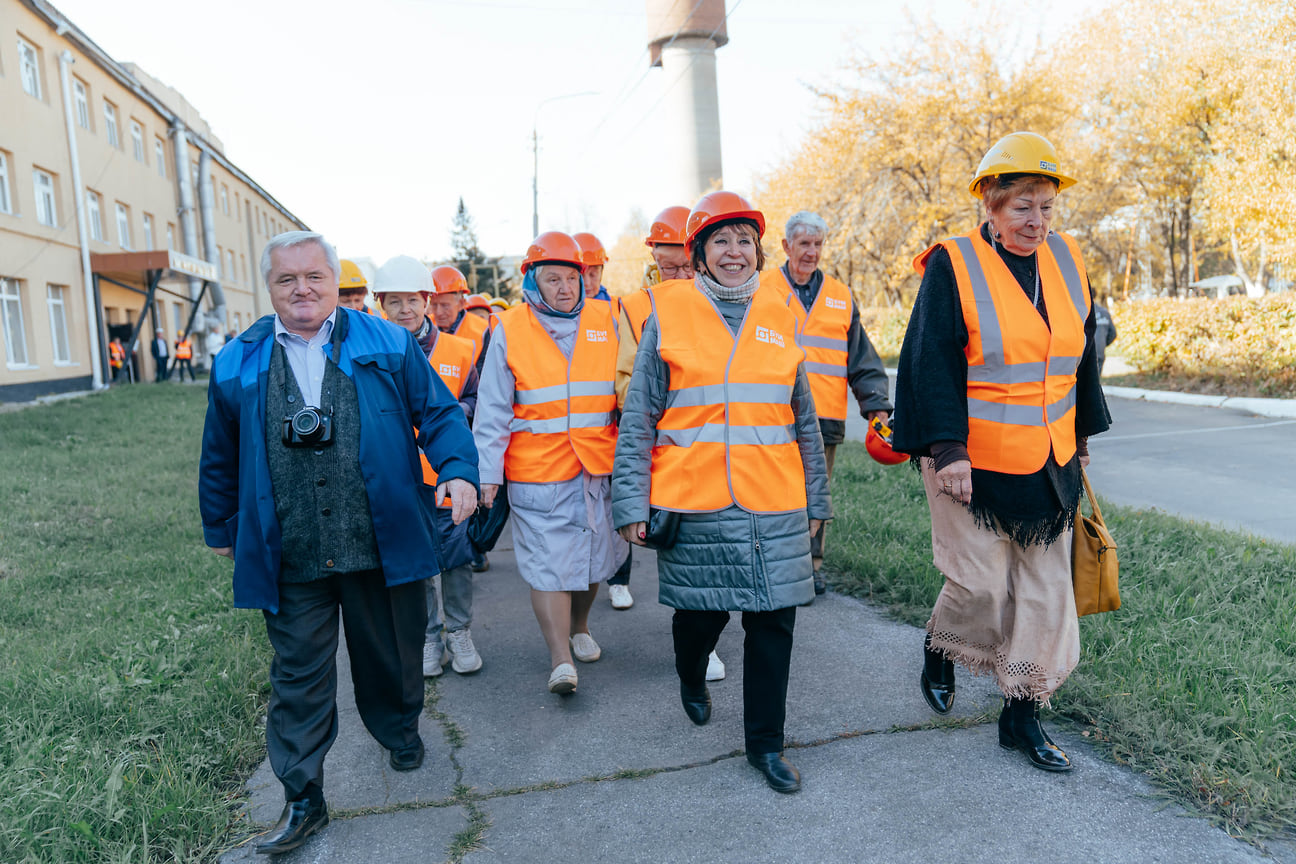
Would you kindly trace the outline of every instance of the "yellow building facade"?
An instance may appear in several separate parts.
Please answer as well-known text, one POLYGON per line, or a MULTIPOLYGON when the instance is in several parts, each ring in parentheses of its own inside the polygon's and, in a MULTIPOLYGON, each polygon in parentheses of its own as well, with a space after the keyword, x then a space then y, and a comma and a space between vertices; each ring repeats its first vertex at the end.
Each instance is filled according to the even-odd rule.
POLYGON ((112 379, 108 343, 115 336, 133 352, 136 378, 156 378, 150 345, 160 328, 173 360, 178 334, 193 329, 195 365, 201 366, 229 332, 239 332, 270 309, 259 271, 260 255, 270 236, 306 226, 223 154, 223 145, 183 96, 134 66, 117 62, 44 0, 0 0, 0 295, 0 320, 5 352, 0 371, 0 403, 106 385, 112 379))

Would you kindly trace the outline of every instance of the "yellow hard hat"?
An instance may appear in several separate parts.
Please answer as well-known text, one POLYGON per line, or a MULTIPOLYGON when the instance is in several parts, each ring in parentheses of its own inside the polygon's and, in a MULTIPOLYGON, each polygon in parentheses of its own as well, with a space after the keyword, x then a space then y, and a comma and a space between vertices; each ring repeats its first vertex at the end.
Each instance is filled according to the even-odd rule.
POLYGON ((969 190, 974 197, 981 199, 980 182, 987 177, 1016 173, 1035 174, 1050 177, 1058 181, 1059 192, 1075 184, 1074 179, 1059 172, 1056 150, 1048 140, 1040 135, 1028 132, 1015 132, 1004 137, 988 150, 980 163, 976 174, 969 186, 969 190))
POLYGON ((339 280, 339 291, 346 291, 362 289, 367 289, 368 284, 364 274, 354 262, 348 259, 340 259, 341 272, 339 280))
POLYGON ((495 297, 490 299, 489 304, 492 307, 502 310, 510 308, 509 303, 507 300, 501 297, 495 297))

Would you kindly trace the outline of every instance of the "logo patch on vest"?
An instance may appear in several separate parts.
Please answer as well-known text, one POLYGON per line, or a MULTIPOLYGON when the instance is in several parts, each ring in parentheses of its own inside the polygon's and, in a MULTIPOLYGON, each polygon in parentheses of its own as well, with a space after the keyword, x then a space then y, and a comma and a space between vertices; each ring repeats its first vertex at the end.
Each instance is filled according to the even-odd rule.
POLYGON ((457 378, 460 376, 460 367, 451 364, 441 363, 438 368, 439 374, 446 375, 457 378))
POLYGON ((587 329, 586 332, 586 341, 594 343, 601 343, 609 341, 607 331, 587 329))
POLYGON ((771 344, 782 348, 785 345, 783 336, 779 333, 763 326, 757 326, 755 334, 756 341, 771 344))
POLYGON ((824 303, 825 307, 841 310, 847 310, 849 307, 849 303, 843 300, 839 300, 832 298, 825 298, 824 303))

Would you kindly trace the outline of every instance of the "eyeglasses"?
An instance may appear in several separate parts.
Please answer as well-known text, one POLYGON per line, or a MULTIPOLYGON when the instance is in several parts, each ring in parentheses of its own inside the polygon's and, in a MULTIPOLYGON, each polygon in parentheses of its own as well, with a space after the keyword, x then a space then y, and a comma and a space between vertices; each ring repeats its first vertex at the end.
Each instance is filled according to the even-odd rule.
POLYGON ((659 265, 659 271, 664 278, 675 278, 682 274, 688 275, 692 268, 688 265, 673 266, 659 265))

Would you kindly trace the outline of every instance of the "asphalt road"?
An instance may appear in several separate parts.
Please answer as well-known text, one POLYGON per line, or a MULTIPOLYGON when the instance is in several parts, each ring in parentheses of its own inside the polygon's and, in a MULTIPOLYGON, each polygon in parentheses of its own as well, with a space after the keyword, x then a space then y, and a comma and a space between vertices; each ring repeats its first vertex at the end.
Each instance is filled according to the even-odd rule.
MULTIPOLYGON (((1296 543, 1296 471, 1291 467, 1289 455, 1296 452, 1296 419, 1269 418, 1229 409, 1161 403, 1108 397, 1113 422, 1111 430, 1090 440, 1090 479, 1099 495, 1116 503, 1141 508, 1154 508, 1198 521, 1244 531, 1288 543, 1296 543)), ((852 440, 863 440, 867 425, 857 415, 848 420, 847 435, 852 440)))

